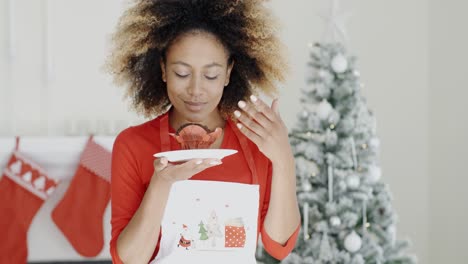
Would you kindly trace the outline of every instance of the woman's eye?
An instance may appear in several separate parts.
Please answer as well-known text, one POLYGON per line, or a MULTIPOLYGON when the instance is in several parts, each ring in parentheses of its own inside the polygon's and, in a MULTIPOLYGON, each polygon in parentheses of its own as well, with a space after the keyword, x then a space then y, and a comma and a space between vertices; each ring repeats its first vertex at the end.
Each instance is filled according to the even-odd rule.
POLYGON ((205 76, 206 78, 210 80, 214 80, 218 78, 218 76, 212 76, 214 77, 209 76, 205 76))
POLYGON ((185 78, 186 77, 190 75, 188 74, 183 75, 185 74, 183 74, 175 73, 177 77, 181 78, 185 78))

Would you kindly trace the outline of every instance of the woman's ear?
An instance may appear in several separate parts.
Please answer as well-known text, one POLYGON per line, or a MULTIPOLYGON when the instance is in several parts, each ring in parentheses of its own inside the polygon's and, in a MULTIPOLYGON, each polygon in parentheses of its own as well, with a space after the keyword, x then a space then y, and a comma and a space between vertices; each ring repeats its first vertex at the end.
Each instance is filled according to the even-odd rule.
POLYGON ((233 68, 234 64, 234 60, 228 65, 226 78, 225 85, 226 87, 229 84, 231 72, 233 68))
POLYGON ((160 62, 160 66, 162 74, 162 79, 165 83, 166 81, 166 77, 165 64, 163 60, 161 58, 160 62))

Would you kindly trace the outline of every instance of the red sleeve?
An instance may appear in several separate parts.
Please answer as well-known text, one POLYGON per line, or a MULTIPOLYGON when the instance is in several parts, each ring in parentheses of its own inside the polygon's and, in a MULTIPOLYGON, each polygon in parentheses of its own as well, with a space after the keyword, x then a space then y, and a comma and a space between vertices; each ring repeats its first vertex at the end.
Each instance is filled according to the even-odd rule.
POLYGON ((262 242, 265 249, 271 256, 279 260, 284 259, 295 247, 301 224, 299 224, 295 231, 292 234, 284 245, 279 243, 271 238, 268 234, 264 227, 263 223, 268 210, 270 199, 271 191, 272 169, 272 165, 270 161, 268 161, 268 170, 266 191, 264 200, 262 208, 261 217, 262 224, 261 225, 261 232, 262 242))
MULTIPOLYGON (((141 172, 138 165, 138 158, 129 148, 126 142, 130 137, 124 130, 116 139, 113 146, 112 156, 111 179, 111 207, 112 211, 111 216, 111 231, 110 252, 113 263, 119 264, 123 263, 117 252, 117 239, 121 232, 127 225, 138 208, 145 193, 145 187, 139 176, 141 172)), ((161 236, 161 231, 158 243, 151 259, 155 257, 159 248, 159 243, 161 236)))
POLYGON ((273 257, 279 260, 281 260, 287 257, 289 253, 293 250, 296 244, 296 243, 300 228, 300 223, 293 233, 284 245, 281 244, 272 239, 268 234, 264 228, 263 224, 262 227, 261 233, 262 241, 262 242, 266 251, 273 257))

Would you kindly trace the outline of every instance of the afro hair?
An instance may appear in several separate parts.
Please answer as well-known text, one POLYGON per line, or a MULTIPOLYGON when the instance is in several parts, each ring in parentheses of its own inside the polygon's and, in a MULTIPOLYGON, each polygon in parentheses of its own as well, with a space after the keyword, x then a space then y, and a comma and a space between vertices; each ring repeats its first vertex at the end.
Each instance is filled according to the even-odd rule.
POLYGON ((235 62, 231 75, 229 84, 224 88, 223 95, 218 106, 221 114, 226 118, 236 109, 238 101, 261 91, 268 95, 273 96, 277 93, 275 82, 284 82, 288 66, 284 58, 284 47, 276 34, 278 29, 275 18, 262 1, 256 0, 137 0, 123 14, 112 37, 112 47, 105 66, 106 70, 112 74, 117 85, 126 88, 125 97, 131 97, 132 105, 136 112, 148 118, 164 113, 170 105, 165 83, 162 79, 161 60, 165 61, 165 53, 169 46, 182 34, 197 30, 213 34, 224 46, 230 55, 229 62, 235 62))

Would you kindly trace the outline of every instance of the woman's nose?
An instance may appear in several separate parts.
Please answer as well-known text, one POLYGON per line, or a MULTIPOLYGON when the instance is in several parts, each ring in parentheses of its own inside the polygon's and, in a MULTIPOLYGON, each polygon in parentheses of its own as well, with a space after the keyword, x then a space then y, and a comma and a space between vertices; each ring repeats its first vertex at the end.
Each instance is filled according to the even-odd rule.
POLYGON ((199 77, 193 77, 189 85, 188 89, 188 93, 191 95, 197 95, 201 93, 202 91, 202 83, 199 77))

